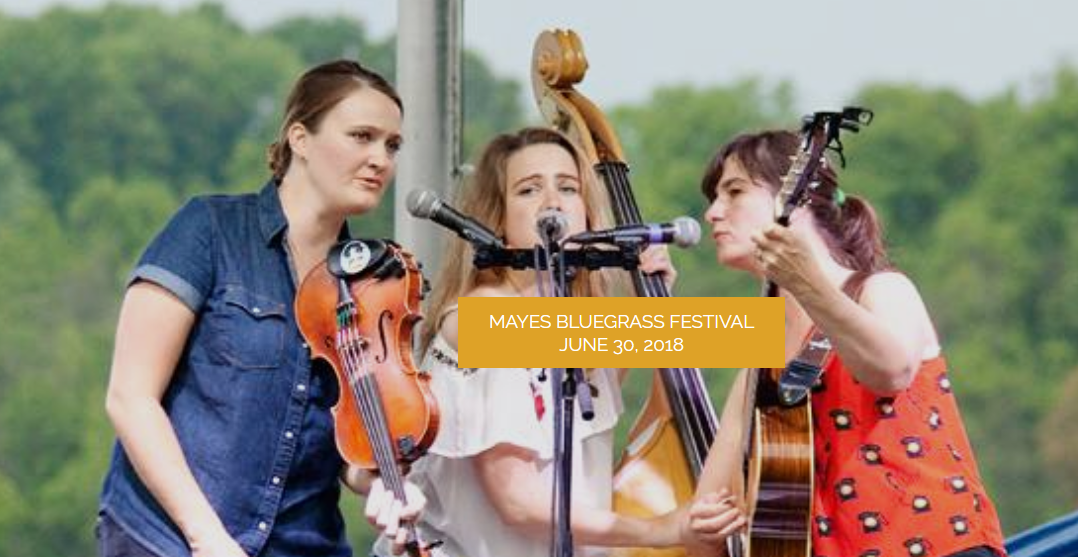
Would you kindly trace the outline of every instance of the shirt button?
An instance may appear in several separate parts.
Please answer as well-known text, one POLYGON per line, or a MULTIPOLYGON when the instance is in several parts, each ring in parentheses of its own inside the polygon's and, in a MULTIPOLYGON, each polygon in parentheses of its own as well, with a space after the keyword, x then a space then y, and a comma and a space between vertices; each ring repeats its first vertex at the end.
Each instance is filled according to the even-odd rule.
POLYGON ((263 532, 267 530, 268 528, 268 524, 264 521, 260 521, 258 524, 258 529, 263 532))
POLYGON ((278 485, 282 482, 281 481, 280 477, 274 476, 271 481, 274 485, 278 485))
POLYGON ((306 385, 302 384, 298 384, 296 388, 297 391, 301 392, 305 392, 306 390, 306 385))
POLYGON ((253 306, 252 311, 255 314, 259 314, 261 313, 261 309, 258 307, 254 307, 253 306))
POLYGON ((291 431, 286 431, 285 433, 285 437, 288 439, 292 439, 294 437, 294 433, 291 431))
POLYGON ((304 342, 303 344, 302 342, 302 347, 305 349, 309 350, 309 346, 308 343, 304 342))

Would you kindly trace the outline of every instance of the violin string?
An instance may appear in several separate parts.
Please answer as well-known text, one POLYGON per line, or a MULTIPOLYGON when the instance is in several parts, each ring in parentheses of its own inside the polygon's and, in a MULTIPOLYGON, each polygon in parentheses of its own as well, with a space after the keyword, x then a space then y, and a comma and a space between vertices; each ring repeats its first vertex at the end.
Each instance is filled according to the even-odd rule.
MULTIPOLYGON (((362 361, 361 371, 354 382, 353 391, 360 405, 366 408, 365 415, 365 422, 368 426, 368 436, 382 480, 388 488, 402 504, 407 505, 407 497, 401 476, 397 467, 391 442, 391 438, 377 383, 369 370, 367 352, 362 345, 355 320, 356 314, 354 310, 350 314, 349 322, 347 328, 350 338, 346 349, 350 366, 354 369, 358 359, 362 361)), ((416 544, 418 539, 414 524, 405 525, 408 532, 407 549, 409 553, 418 548, 416 544)), ((356 376, 354 373, 349 373, 350 384, 356 376)))
MULTIPOLYGON (((382 474, 384 483, 391 484, 393 477, 392 471, 396 469, 390 442, 390 436, 380 412, 376 393, 372 393, 366 379, 370 374, 366 372, 365 362, 360 361, 365 355, 360 344, 361 340, 355 321, 357 311, 353 300, 349 300, 345 307, 341 331, 341 337, 338 347, 343 356, 350 389, 359 409, 376 464, 382 474)), ((397 490, 390 484, 390 489, 397 490)))
POLYGON ((352 349, 352 343, 348 305, 344 305, 338 318, 338 342, 337 347, 347 379, 349 391, 355 403, 362 422, 361 426, 367 431, 367 437, 374 454, 376 465, 380 466, 382 461, 376 432, 372 431, 372 424, 369 416, 370 412, 357 378, 358 367, 355 355, 352 349))
MULTIPOLYGON (((359 382, 362 394, 358 397, 368 409, 367 414, 370 418, 370 422, 379 433, 368 431, 368 437, 376 454, 376 459, 381 477, 386 486, 403 505, 408 505, 407 497, 402 476, 397 466, 390 432, 380 391, 373 374, 369 372, 368 352, 363 346, 358 333, 357 312, 353 303, 349 327, 354 339, 350 343, 351 361, 355 364, 357 351, 362 364, 359 382)), ((424 555, 423 551, 419 548, 417 531, 414 522, 403 525, 407 531, 406 552, 410 555, 424 555)))
POLYGON ((396 462, 392 445, 392 437, 387 423, 384 408, 381 403, 381 397, 367 360, 367 351, 363 345, 357 321, 357 310, 353 310, 349 325, 352 337, 351 348, 354 360, 358 360, 359 366, 358 381, 369 419, 368 436, 372 438, 372 447, 377 446, 378 454, 376 458, 383 480, 394 493, 400 496, 403 490, 396 472, 396 462))
MULTIPOLYGON (((369 367, 363 338, 359 331, 357 307, 346 282, 341 281, 344 298, 338 305, 336 315, 336 346, 339 360, 344 371, 347 388, 358 408, 376 464, 384 484, 404 506, 408 504, 401 473, 397 465, 390 432, 377 383, 369 367)), ((420 546, 415 523, 404 524, 407 534, 405 554, 415 557, 428 557, 427 551, 420 546)))
POLYGON ((342 309, 339 319, 338 342, 338 350, 345 368, 350 392, 357 406, 375 458, 376 465, 381 466, 384 459, 381 450, 380 437, 379 432, 374 430, 375 426, 370 416, 372 410, 369 405, 359 379, 360 367, 353 345, 353 332, 351 327, 353 302, 349 301, 342 309))
POLYGON ((380 391, 373 374, 369 372, 368 353, 362 346, 357 344, 357 349, 363 361, 363 372, 361 381, 365 386, 369 405, 373 407, 374 420, 377 424, 378 429, 383 432, 380 436, 383 453, 384 463, 380 463, 379 468, 382 472, 383 480, 401 502, 406 502, 403 484, 396 463, 391 435, 388 425, 380 391))

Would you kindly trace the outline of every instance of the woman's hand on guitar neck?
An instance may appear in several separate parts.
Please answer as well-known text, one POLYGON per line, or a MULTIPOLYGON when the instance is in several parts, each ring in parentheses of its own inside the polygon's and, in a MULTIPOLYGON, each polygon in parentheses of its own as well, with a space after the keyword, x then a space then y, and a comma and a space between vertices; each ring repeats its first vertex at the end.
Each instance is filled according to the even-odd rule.
POLYGON ((725 488, 717 492, 708 493, 696 498, 690 505, 683 521, 681 536, 685 546, 691 555, 698 557, 726 556, 726 539, 735 534, 747 524, 745 516, 737 505, 734 497, 725 488))
POLYGON ((752 235, 752 240, 756 247, 757 264, 765 275, 800 300, 809 292, 820 289, 824 285, 828 285, 828 280, 811 245, 798 230, 773 224, 767 228, 752 235))

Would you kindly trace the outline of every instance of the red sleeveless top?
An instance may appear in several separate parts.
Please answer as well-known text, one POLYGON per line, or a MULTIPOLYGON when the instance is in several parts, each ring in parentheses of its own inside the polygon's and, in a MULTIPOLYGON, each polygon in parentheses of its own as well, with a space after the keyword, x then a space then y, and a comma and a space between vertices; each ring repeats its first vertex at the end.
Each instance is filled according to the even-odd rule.
POLYGON ((910 388, 896 395, 881 398, 861 386, 836 355, 829 362, 811 398, 814 413, 815 475, 812 546, 814 555, 821 557, 918 557, 943 556, 985 544, 1005 556, 1002 534, 995 509, 986 493, 951 388, 944 359, 939 357, 923 362, 910 388))

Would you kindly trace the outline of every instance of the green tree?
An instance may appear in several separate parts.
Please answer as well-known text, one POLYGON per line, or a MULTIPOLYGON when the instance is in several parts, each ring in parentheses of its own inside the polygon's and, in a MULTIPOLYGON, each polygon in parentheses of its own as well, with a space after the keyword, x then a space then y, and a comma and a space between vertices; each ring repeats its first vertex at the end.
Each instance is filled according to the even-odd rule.
POLYGON ((0 554, 7 556, 15 554, 17 546, 21 545, 23 522, 28 511, 28 507, 13 482, 0 471, 0 554))
POLYGON ((221 183, 232 144, 243 131, 258 124, 262 105, 273 102, 300 67, 297 57, 277 41, 245 35, 212 9, 198 8, 169 16, 157 9, 112 4, 96 12, 54 9, 0 36, 0 49, 10 54, 0 59, 0 73, 8 77, 0 83, 0 126, 9 131, 15 151, 41 171, 42 185, 57 204, 95 175, 109 174, 124 178, 151 175, 166 177, 178 190, 191 182, 221 183))
POLYGON ((99 178, 87 184, 69 204, 66 218, 69 234, 78 239, 80 252, 94 254, 86 261, 95 267, 107 271, 102 278, 108 284, 93 284, 95 288, 102 288, 119 293, 119 289, 138 256, 154 234, 179 207, 181 200, 163 181, 149 179, 135 180, 121 183, 109 178, 99 178))
POLYGON ((35 493, 32 520, 26 522, 25 532, 34 532, 35 545, 24 556, 92 554, 95 546, 94 528, 101 485, 108 464, 112 446, 108 441, 114 435, 103 411, 104 391, 108 360, 109 339, 95 336, 96 350, 84 352, 83 368, 94 371, 92 384, 80 393, 82 401, 72 401, 79 406, 77 414, 80 423, 78 449, 72 452, 62 465, 35 493))
POLYGON ((45 199, 35 185, 36 181, 32 168, 24 163, 7 143, 0 139, 0 184, 4 184, 0 191, 0 222, 22 207, 37 204, 45 199))
POLYGON ((339 58, 356 59, 366 66, 379 72, 392 82, 395 75, 395 41, 390 39, 378 41, 372 39, 362 22, 346 17, 339 16, 330 18, 299 17, 287 19, 269 27, 266 33, 282 43, 290 46, 300 57, 305 67, 339 58))
POLYGON ((1071 341, 1074 319, 1066 309, 1076 278, 1064 261, 1075 255, 1073 205, 1066 182, 1066 169, 1075 152, 1064 133, 1075 113, 1065 70, 1059 83, 1051 85, 1046 95, 1023 107, 1009 94, 988 101, 980 108, 979 175, 959 197, 941 201, 936 224, 926 235, 925 249, 916 258, 925 278, 926 292, 959 373, 970 373, 968 381, 955 380, 964 404, 969 429, 1008 528, 1019 529, 1043 520, 1066 507, 1059 490, 1045 473, 1046 462, 1032 430, 1044 420, 1048 401, 1054 400, 1056 387, 1077 356, 1071 341), (1029 373, 1037 373, 1038 381, 1029 381, 1029 373), (1022 459, 1013 458, 1014 453, 1028 456, 1022 459))
MULTIPOLYGON (((72 254, 55 213, 45 204, 29 205, 18 208, 0 223, 0 260, 5 262, 0 268, 0 291, 10 295, 0 296, 0 323, 8 324, 0 330, 0 401, 12 398, 7 394, 19 375, 54 357, 54 350, 49 344, 50 332, 55 330, 63 323, 64 309, 57 304, 55 295, 63 281, 67 279, 66 270, 72 254)), ((4 470, 4 461, 12 453, 0 450, 0 470, 4 470)), ((0 445, 5 432, 0 428, 0 445)))
POLYGON ((901 263, 907 260, 915 267, 927 240, 926 236, 942 209, 969 188, 979 174, 982 136, 980 115, 974 105, 953 91, 924 89, 916 86, 879 84, 865 87, 857 96, 856 104, 875 110, 875 120, 858 135, 846 134, 845 139, 849 168, 843 171, 842 182, 848 193, 865 195, 878 209, 896 258, 901 263))
POLYGON ((1078 505, 1078 477, 1074 472, 1078 467, 1078 444, 1073 433, 1073 425, 1078 419, 1078 407, 1073 402, 1078 399, 1078 368, 1071 371, 1068 377, 1057 390, 1056 399, 1038 431, 1040 448, 1045 457, 1049 475, 1056 488, 1060 491, 1061 497, 1072 506, 1078 505))
POLYGON ((462 111, 464 121, 462 155, 471 153, 485 145, 495 134, 512 130, 523 125, 524 119, 521 103, 521 85, 515 80, 498 77, 482 57, 475 52, 466 50, 463 56, 462 80, 462 111))

